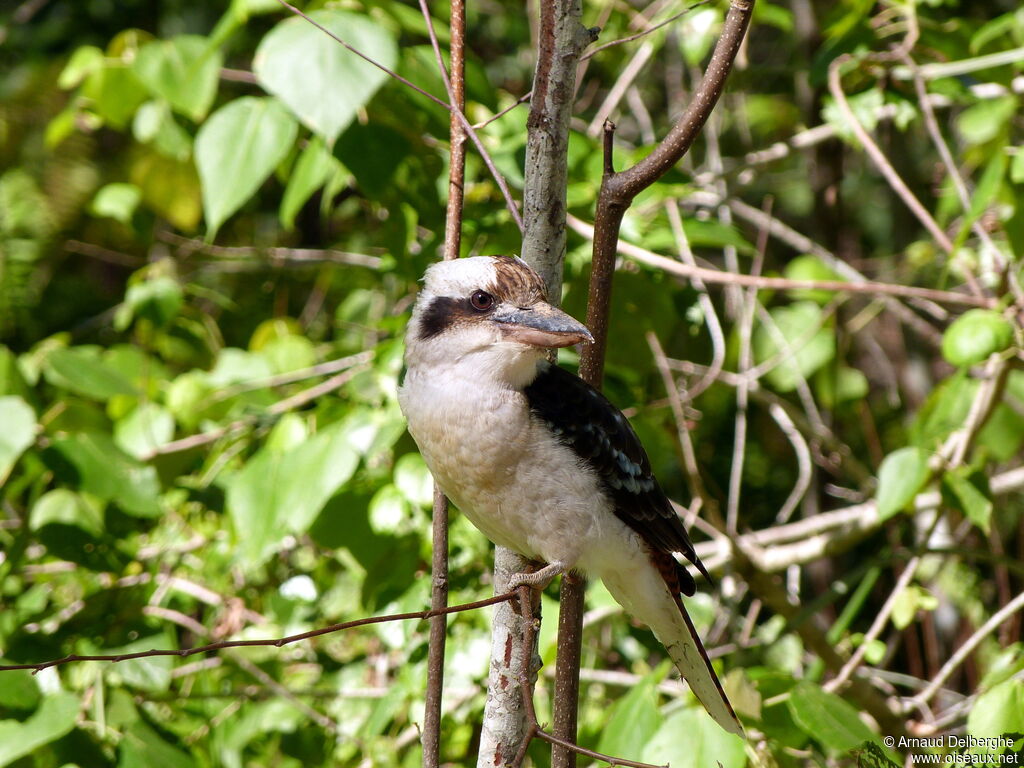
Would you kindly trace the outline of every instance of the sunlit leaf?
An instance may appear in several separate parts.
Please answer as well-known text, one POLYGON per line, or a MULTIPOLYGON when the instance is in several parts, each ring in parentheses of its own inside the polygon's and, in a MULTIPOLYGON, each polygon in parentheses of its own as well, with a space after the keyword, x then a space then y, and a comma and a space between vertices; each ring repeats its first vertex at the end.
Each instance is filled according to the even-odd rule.
POLYGON ((234 213, 251 197, 289 151, 297 133, 298 126, 282 104, 275 99, 252 97, 243 97, 232 101, 215 112, 200 128, 195 141, 195 159, 202 185, 203 206, 211 240, 225 220, 234 213))
POLYGON ((641 753, 643 761, 661 765, 669 763, 675 768, 706 768, 717 764, 724 768, 743 768, 746 764, 746 756, 742 738, 724 731, 701 707, 689 707, 677 711, 664 720, 641 753))
POLYGON ((787 704, 794 719, 803 730, 833 755, 845 754, 865 741, 878 742, 879 738, 860 718, 858 711, 855 707, 838 696, 827 692, 813 682, 801 681, 791 691, 787 704))
POLYGON ((125 224, 129 224, 132 216, 141 199, 141 191, 134 184, 114 183, 105 186, 99 190, 93 200, 92 211, 94 215, 111 217, 125 224))
POLYGON ((1013 326, 999 313, 992 310, 978 309, 971 309, 955 320, 945 331, 942 342, 942 355, 954 366, 968 366, 983 362, 990 354, 1007 349, 1013 343, 1013 326))
MULTIPOLYGON (((92 494, 102 500, 114 502, 126 512, 141 517, 151 517, 161 514, 158 499, 160 485, 154 467, 144 465, 122 452, 108 435, 98 433, 80 432, 53 441, 52 449, 64 459, 72 472, 66 478, 82 490, 92 494)), ((58 467, 59 472, 63 473, 65 467, 58 467)))
POLYGON ((814 302, 803 301, 773 309, 770 313, 774 328, 765 323, 758 324, 753 337, 753 348, 758 364, 776 358, 780 361, 767 373, 768 379, 777 390, 785 392, 794 390, 802 377, 806 378, 833 359, 835 352, 835 336, 832 330, 823 326, 824 320, 821 310, 814 302))
POLYGON ((47 355, 44 365, 44 375, 50 384, 87 397, 103 401, 120 394, 135 395, 138 391, 118 371, 103 361, 90 349, 72 347, 54 349, 47 355))
MULTIPOLYGON (((254 72, 262 85, 288 105, 304 124, 331 144, 387 79, 386 73, 357 56, 305 19, 291 17, 280 23, 263 38, 253 62, 254 72)), ((371 59, 390 69, 394 68, 397 57, 397 47, 390 33, 366 16, 335 10, 318 10, 308 14, 314 21, 371 59)))
POLYGON ((80 708, 80 704, 77 696, 66 692, 60 692, 43 698, 39 708, 26 721, 8 720, 0 720, 0 766, 6 766, 31 753, 38 748, 63 736, 73 730, 80 708))
POLYGON ((248 566, 260 565, 279 546, 284 536, 306 531, 329 498, 350 478, 358 462, 358 456, 349 443, 341 424, 335 424, 301 445, 284 452, 260 451, 232 478, 227 490, 227 508, 235 527, 239 542, 239 561, 248 566))
POLYGON ((0 423, 3 427, 0 431, 0 487, 4 483, 15 463, 24 451, 34 443, 37 429, 35 412, 21 397, 15 396, 0 397, 0 423))
POLYGON ((134 72, 154 95, 164 98, 174 109, 196 121, 205 116, 213 102, 218 84, 222 59, 220 52, 207 38, 195 35, 182 35, 171 39, 151 42, 141 47, 134 61, 134 72))
POLYGON ((653 674, 647 676, 613 704, 609 711, 607 720, 601 730, 601 735, 597 748, 600 752, 614 756, 627 757, 641 754, 661 725, 664 719, 657 706, 658 694, 654 686, 664 673, 663 669, 656 678, 653 674))
POLYGON ((40 497, 33 507, 29 519, 29 525, 32 530, 37 530, 51 523, 74 526, 96 537, 102 535, 104 524, 102 510, 93 503, 70 490, 58 488, 50 491, 40 497))
POLYGON ((899 449, 886 456, 879 469, 878 484, 876 499, 880 519, 886 519, 907 507, 922 488, 929 476, 927 456, 926 452, 919 448, 910 446, 899 449))

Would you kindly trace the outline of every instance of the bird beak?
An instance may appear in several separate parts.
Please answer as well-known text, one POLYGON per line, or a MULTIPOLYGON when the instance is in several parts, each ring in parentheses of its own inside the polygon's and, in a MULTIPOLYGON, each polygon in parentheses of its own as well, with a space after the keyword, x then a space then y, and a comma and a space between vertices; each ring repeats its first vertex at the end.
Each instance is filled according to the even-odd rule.
POLYGON ((566 313, 544 302, 538 302, 530 307, 507 307, 499 309, 492 317, 493 321, 503 324, 506 338, 516 342, 542 348, 560 348, 583 342, 592 343, 594 339, 587 327, 566 313))

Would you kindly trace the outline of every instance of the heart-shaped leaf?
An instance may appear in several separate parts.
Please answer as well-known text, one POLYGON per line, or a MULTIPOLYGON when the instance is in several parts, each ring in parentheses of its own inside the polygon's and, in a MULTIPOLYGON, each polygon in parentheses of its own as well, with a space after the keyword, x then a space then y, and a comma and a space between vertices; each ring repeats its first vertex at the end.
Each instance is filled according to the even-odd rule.
POLYGON ((140 49, 133 64, 134 72, 153 95, 164 99, 178 112, 196 121, 202 119, 207 113, 215 98, 222 61, 221 52, 207 38, 195 35, 182 35, 169 40, 149 42, 140 49))
MULTIPOLYGON (((263 38, 253 62, 253 69, 262 86, 289 106, 304 124, 331 144, 387 79, 387 74, 350 51, 305 19, 293 17, 280 23, 263 38)), ((387 68, 393 69, 397 58, 397 46, 389 32, 364 16, 333 10, 321 10, 308 14, 314 21, 363 54, 387 68)))
POLYGON ((281 103, 269 98, 244 97, 234 100, 215 112, 203 125, 196 136, 195 159, 202 185, 203 206, 211 240, 224 221, 241 207, 257 190, 291 148, 298 129, 297 124, 281 103))

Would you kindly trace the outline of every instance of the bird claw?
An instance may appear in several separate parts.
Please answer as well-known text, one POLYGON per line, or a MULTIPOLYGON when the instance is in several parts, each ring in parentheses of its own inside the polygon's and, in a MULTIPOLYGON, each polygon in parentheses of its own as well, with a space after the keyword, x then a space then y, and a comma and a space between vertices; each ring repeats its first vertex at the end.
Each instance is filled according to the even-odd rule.
POLYGON ((566 572, 569 568, 566 564, 557 561, 546 565, 542 568, 533 572, 521 572, 512 575, 509 581, 509 591, 513 591, 525 585, 542 592, 555 577, 566 572))

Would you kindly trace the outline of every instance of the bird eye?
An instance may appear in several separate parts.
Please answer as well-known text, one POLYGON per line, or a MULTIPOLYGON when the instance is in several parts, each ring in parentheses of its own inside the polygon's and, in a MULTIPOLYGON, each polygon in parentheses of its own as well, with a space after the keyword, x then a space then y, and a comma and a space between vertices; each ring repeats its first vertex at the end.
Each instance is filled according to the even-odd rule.
POLYGON ((481 290, 477 290, 471 295, 470 300, 471 305, 475 310, 483 312, 491 309, 494 303, 494 298, 488 293, 481 290))

